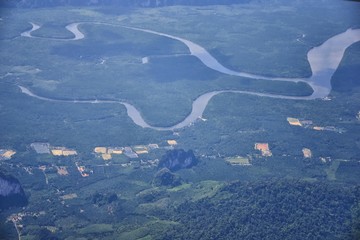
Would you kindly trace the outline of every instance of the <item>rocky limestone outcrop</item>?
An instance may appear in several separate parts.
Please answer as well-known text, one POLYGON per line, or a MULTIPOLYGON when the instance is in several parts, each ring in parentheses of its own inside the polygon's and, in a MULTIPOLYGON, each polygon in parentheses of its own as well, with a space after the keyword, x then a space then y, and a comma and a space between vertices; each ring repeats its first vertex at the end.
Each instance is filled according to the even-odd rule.
POLYGON ((181 185, 182 182, 180 177, 177 175, 173 173, 167 168, 162 168, 156 173, 153 182, 155 186, 158 186, 175 187, 181 185))
POLYGON ((172 171, 175 171, 186 168, 190 168, 198 163, 198 159, 195 156, 192 150, 188 150, 187 153, 185 150, 181 149, 173 149, 175 150, 170 150, 165 153, 159 162, 158 167, 161 168, 167 168, 172 171))
POLYGON ((17 179, 11 176, 8 176, 4 174, 0 173, 0 209, 6 209, 12 207, 21 207, 27 205, 28 201, 23 189, 21 185, 17 179))

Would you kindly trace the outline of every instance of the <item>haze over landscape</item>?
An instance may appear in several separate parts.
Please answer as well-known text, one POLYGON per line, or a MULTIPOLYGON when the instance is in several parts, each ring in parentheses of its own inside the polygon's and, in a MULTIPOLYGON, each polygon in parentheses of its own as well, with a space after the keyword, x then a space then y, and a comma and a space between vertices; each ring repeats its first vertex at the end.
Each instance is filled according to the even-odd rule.
POLYGON ((0 21, 1 63, 0 72, 0 239, 358 239, 360 235, 360 83, 360 4, 355 1, 325 0, 320 2, 306 1, 205 0, 70 1, 7 0, 0 3, 0 21))

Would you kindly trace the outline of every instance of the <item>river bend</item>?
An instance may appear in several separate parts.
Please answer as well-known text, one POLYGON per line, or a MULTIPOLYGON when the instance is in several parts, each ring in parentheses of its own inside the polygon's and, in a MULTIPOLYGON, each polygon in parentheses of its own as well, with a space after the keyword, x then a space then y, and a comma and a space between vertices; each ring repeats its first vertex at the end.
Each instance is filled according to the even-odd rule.
POLYGON ((19 86, 22 92, 27 95, 41 100, 55 102, 80 103, 99 103, 122 104, 126 109, 128 115, 136 125, 145 128, 150 128, 156 130, 173 130, 183 128, 190 125, 200 118, 202 118, 203 113, 209 101, 215 96, 222 93, 236 93, 252 95, 256 96, 295 100, 310 100, 327 97, 331 90, 331 78, 338 67, 342 59, 346 49, 354 43, 360 41, 360 29, 349 29, 344 32, 334 36, 327 40, 322 44, 309 50, 307 58, 311 68, 312 74, 310 78, 287 78, 269 77, 243 72, 235 71, 227 68, 220 63, 203 47, 189 40, 168 34, 146 29, 95 22, 94 23, 84 22, 78 22, 67 25, 66 29, 73 33, 74 37, 70 39, 64 39, 37 37, 33 36, 32 32, 38 30, 41 26, 31 22, 32 28, 20 34, 25 37, 70 41, 83 39, 86 36, 77 28, 81 24, 99 24, 116 26, 169 38, 181 42, 187 46, 191 55, 199 59, 203 64, 209 68, 224 74, 248 78, 275 81, 302 82, 309 84, 314 92, 309 96, 300 97, 270 94, 248 91, 226 90, 214 91, 203 94, 193 101, 191 113, 183 120, 174 126, 168 127, 158 127, 149 125, 143 118, 140 112, 131 104, 121 101, 96 99, 92 100, 71 100, 47 98, 35 94, 23 86, 19 86))

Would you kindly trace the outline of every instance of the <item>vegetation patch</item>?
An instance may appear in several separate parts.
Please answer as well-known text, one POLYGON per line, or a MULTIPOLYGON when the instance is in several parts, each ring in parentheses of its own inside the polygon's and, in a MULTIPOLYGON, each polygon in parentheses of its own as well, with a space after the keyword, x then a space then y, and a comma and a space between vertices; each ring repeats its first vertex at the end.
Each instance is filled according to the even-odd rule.
POLYGON ((273 181, 244 183, 238 182, 225 186, 212 197, 202 199, 198 201, 185 203, 178 207, 173 216, 175 220, 181 223, 166 232, 163 239, 284 239, 338 239, 345 239, 354 237, 355 232, 360 230, 353 224, 359 219, 354 219, 352 213, 358 208, 360 193, 359 189, 355 187, 334 186, 323 182, 314 182, 287 180, 271 180, 273 181))
POLYGON ((113 226, 110 224, 92 224, 90 225, 85 227, 78 230, 78 232, 80 235, 95 234, 106 234, 114 231, 113 226))

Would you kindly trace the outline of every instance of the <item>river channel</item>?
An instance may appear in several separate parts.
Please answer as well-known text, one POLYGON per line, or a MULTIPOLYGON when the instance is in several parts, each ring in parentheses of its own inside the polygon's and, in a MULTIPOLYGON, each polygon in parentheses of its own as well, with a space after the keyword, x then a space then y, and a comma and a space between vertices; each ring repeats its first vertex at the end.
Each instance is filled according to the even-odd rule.
MULTIPOLYGON (((344 55, 346 49, 354 43, 360 41, 360 29, 349 29, 344 32, 334 36, 327 40, 322 44, 309 50, 307 54, 307 58, 311 68, 312 74, 310 78, 284 78, 268 77, 244 72, 240 72, 229 69, 221 64, 203 47, 189 40, 168 34, 146 29, 95 22, 94 23, 84 22, 77 22, 66 25, 66 29, 73 33, 74 37, 69 39, 43 38, 46 39, 71 41, 85 39, 85 35, 77 28, 81 24, 99 24, 116 26, 169 38, 181 42, 187 46, 191 55, 199 59, 203 64, 209 68, 224 74, 254 79, 274 81, 303 82, 307 84, 313 89, 313 93, 309 96, 299 97, 261 93, 248 91, 224 90, 208 92, 201 95, 193 101, 191 113, 184 119, 176 125, 168 127, 158 127, 149 125, 143 118, 140 112, 132 105, 126 102, 121 101, 97 99, 89 100, 72 100, 47 98, 37 95, 27 88, 19 85, 22 93, 40 100, 55 102, 63 102, 83 104, 99 104, 120 104, 125 106, 128 115, 136 125, 145 128, 149 128, 162 131, 180 129, 190 125, 202 117, 208 103, 216 95, 224 93, 235 93, 274 98, 296 100, 310 100, 327 97, 331 90, 331 79, 339 65, 344 55)), ((41 38, 33 36, 32 32, 38 30, 41 26, 31 22, 32 28, 20 34, 22 37, 41 38)))

